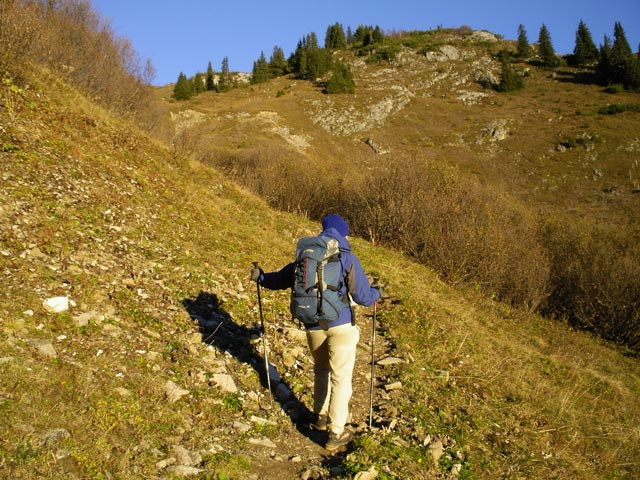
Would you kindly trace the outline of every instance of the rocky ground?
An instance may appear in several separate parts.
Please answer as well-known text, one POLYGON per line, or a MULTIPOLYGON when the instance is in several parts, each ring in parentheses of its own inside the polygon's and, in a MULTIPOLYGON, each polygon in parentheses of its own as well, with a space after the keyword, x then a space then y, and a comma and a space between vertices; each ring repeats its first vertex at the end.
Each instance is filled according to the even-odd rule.
MULTIPOLYGON (((204 294, 187 306, 190 315, 198 324, 202 333, 202 339, 215 354, 211 357, 217 373, 209 380, 212 385, 229 393, 239 392, 233 379, 244 369, 260 377, 264 388, 258 391, 242 392, 242 410, 225 426, 226 433, 250 433, 249 444, 260 465, 251 478, 325 478, 341 476, 344 472, 341 466, 349 454, 350 447, 331 453, 324 449, 326 433, 313 430, 308 425, 311 404, 312 378, 312 360, 307 348, 304 330, 287 321, 279 322, 265 317, 266 337, 262 337, 259 323, 249 328, 234 322, 232 318, 210 307, 217 301, 204 294), (269 438, 255 434, 256 426, 279 425, 278 434, 269 438), (265 339, 269 369, 269 379, 272 395, 268 395, 267 364, 264 359, 265 339)), ((415 440, 409 424, 394 406, 394 400, 402 395, 402 384, 389 377, 389 371, 412 359, 394 357, 394 344, 385 337, 377 316, 377 330, 374 338, 372 309, 361 309, 359 320, 361 334, 353 380, 352 417, 349 427, 355 434, 366 434, 379 437, 390 432, 397 432, 394 442, 401 446, 415 440), (370 411, 372 345, 376 345, 373 387, 373 407, 370 411)), ((432 445, 433 455, 439 458, 448 439, 422 438, 422 442, 432 445)), ((197 451, 185 465, 172 466, 173 470, 198 472, 197 451)), ((375 466, 355 477, 360 479, 375 478, 375 466)), ((181 461, 174 456, 160 461, 168 465, 181 461)), ((389 305, 380 308, 393 308, 389 305)))

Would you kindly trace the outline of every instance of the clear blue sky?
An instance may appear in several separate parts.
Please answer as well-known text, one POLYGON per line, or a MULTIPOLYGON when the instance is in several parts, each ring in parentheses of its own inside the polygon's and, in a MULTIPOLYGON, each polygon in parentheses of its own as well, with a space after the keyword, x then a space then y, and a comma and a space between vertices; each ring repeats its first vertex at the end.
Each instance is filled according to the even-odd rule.
POLYGON ((637 51, 640 40, 640 0, 390 0, 325 0, 312 2, 285 0, 281 1, 255 0, 92 0, 95 10, 110 23, 118 36, 128 38, 142 59, 150 59, 157 71, 154 84, 159 85, 175 82, 180 72, 190 76, 206 70, 209 60, 215 70, 220 70, 223 57, 228 57, 230 70, 250 72, 261 51, 269 59, 275 45, 281 47, 287 57, 295 49, 298 41, 308 33, 315 32, 323 45, 327 27, 337 22, 354 30, 360 25, 378 25, 384 31, 427 30, 439 27, 459 27, 465 25, 477 30, 485 30, 516 40, 518 24, 524 25, 530 43, 536 42, 543 22, 549 30, 555 51, 560 54, 572 53, 575 43, 575 33, 580 20, 585 22, 598 46, 606 35, 613 39, 614 22, 620 21, 633 51, 637 51))

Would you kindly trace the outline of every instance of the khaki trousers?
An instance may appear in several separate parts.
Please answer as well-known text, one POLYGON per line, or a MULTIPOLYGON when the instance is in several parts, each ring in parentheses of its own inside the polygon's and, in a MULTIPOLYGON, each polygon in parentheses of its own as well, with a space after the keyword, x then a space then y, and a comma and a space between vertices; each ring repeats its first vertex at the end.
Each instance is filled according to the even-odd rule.
POLYGON ((358 327, 349 323, 325 330, 307 330, 307 337, 308 344, 314 359, 314 413, 327 416, 329 430, 337 435, 342 433, 349 416, 349 404, 352 394, 352 374, 355 363, 356 349, 360 334, 358 327))

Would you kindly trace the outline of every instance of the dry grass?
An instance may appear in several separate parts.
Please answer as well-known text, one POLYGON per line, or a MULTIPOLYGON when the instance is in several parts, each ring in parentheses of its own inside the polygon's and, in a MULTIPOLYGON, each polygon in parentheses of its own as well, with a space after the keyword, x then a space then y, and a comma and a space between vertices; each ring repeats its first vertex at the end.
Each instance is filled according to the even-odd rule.
POLYGON ((636 257, 640 204, 637 186, 637 112, 630 111, 612 116, 596 113, 609 102, 633 104, 638 94, 623 92, 613 95, 590 83, 588 73, 566 68, 548 72, 523 64, 517 67, 528 72, 525 89, 509 95, 485 90, 471 80, 488 49, 485 45, 470 45, 464 38, 456 47, 465 48, 469 57, 455 62, 430 62, 409 51, 402 52, 400 67, 373 65, 352 57, 358 88, 355 95, 327 96, 308 83, 285 78, 219 96, 210 94, 199 97, 190 107, 208 115, 197 127, 199 135, 194 157, 210 165, 217 165, 279 208, 318 218, 326 211, 339 210, 349 218, 358 234, 408 253, 436 269, 441 276, 456 285, 479 285, 486 295, 554 317, 561 317, 637 351, 638 305, 632 280, 640 267, 638 262, 615 259, 636 257), (304 137, 310 147, 300 148, 263 121, 266 114, 291 136, 304 137), (373 111, 396 101, 404 105, 382 120, 371 120, 373 111), (568 245, 559 224, 579 225, 580 233, 568 245), (388 153, 377 156, 363 141, 370 137, 388 153), (503 125, 507 136, 500 141, 490 135, 495 125, 503 125), (485 96, 471 105, 459 99, 468 92, 485 96), (608 295, 593 289, 588 285, 611 285, 608 295), (353 127, 353 122, 368 126, 361 131, 353 127), (564 258, 567 250, 577 252, 571 259, 564 258), (333 111, 333 121, 323 121, 333 111), (558 274, 573 269, 572 276, 558 274), (322 175, 322 183, 313 180, 322 175))
MULTIPOLYGON (((194 449, 219 443, 226 449, 205 459, 206 474, 242 478, 261 472, 268 460, 248 447, 246 439, 227 428, 238 415, 236 398, 228 398, 198 380, 210 355, 225 357, 191 340, 197 330, 182 304, 205 291, 216 295, 223 309, 241 326, 255 323, 255 304, 247 277, 252 261, 258 260, 267 268, 275 268, 290 259, 295 238, 316 230, 316 225, 296 215, 275 212, 263 201, 209 167, 178 156, 90 102, 74 90, 38 71, 30 85, 0 85, 0 162, 3 188, 0 192, 0 270, 0 329, 4 338, 0 344, 0 473, 8 478, 149 478, 159 475, 155 463, 176 443, 194 449), (77 303, 68 314, 54 315, 43 311, 42 301, 52 295, 68 295, 77 303), (169 405, 161 387, 169 379, 190 390, 189 399, 169 405), (70 435, 51 445, 41 445, 42 434, 56 428, 65 429, 70 435), (101 315, 81 327, 72 316, 94 310, 101 315), (48 358, 38 347, 49 341, 58 353, 48 358)), ((636 360, 588 335, 482 297, 476 290, 458 291, 443 283, 435 272, 398 253, 354 237, 353 244, 363 264, 383 280, 392 299, 380 307, 380 335, 409 361, 384 374, 403 383, 402 399, 396 404, 398 425, 381 440, 363 435, 340 465, 350 471, 371 465, 386 466, 400 478, 434 478, 447 475, 454 463, 462 464, 460 478, 636 478, 639 474, 640 371, 636 360), (439 465, 428 466, 429 452, 422 443, 427 435, 453 439, 439 465)), ((259 129, 243 130, 252 119, 218 119, 230 112, 273 110, 283 101, 282 119, 304 119, 299 96, 316 93, 306 84, 278 98, 275 93, 293 83, 285 79, 261 88, 272 94, 263 102, 249 88, 202 104, 220 128, 199 137, 227 152, 270 147, 259 160, 272 161, 281 154, 307 162, 330 161, 340 164, 352 156, 363 173, 375 157, 362 142, 339 141, 306 124, 296 122, 293 133, 308 134, 314 147, 304 154, 259 129)), ((440 125, 421 129, 414 123, 395 137, 376 132, 379 143, 403 150, 414 147, 394 140, 424 134, 422 148, 434 139, 455 137, 440 125)), ((291 424, 282 421, 270 435, 281 440, 284 458, 297 454, 304 439, 291 424)), ((244 390, 262 391, 254 371, 236 365, 231 373, 244 390)), ((268 306, 271 316, 286 319, 286 295, 274 296, 268 306)), ((272 478, 298 474, 289 462, 279 462, 272 478)), ((472 158, 463 145, 464 156, 448 156, 445 146, 429 158, 449 159, 472 158)), ((418 108, 410 114, 424 121, 418 108)))

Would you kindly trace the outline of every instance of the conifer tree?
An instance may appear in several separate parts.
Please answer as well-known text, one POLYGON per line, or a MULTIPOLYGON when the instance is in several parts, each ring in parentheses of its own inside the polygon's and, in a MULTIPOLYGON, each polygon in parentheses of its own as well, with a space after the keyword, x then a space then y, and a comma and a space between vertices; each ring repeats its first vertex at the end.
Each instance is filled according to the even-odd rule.
POLYGON ((503 50, 499 55, 502 69, 501 72, 501 79, 499 83, 495 88, 497 91, 504 92, 509 92, 521 89, 523 88, 524 84, 522 76, 515 70, 509 61, 509 57, 507 52, 503 50))
POLYGON ((611 45, 609 37, 606 34, 604 37, 604 42, 601 46, 599 52, 599 59, 598 64, 596 68, 596 73, 599 83, 606 85, 610 84, 611 72, 611 45))
POLYGON ((231 87, 231 80, 229 68, 229 62, 228 57, 225 56, 222 61, 220 77, 219 78, 217 90, 220 91, 228 91, 231 87))
POLYGON ((330 94, 349 93, 354 93, 355 89, 355 84, 352 73, 348 65, 342 62, 337 62, 334 66, 332 74, 325 88, 325 92, 330 94))
POLYGON ((270 69, 265 56, 264 52, 261 52, 260 58, 253 64, 253 69, 251 81, 252 84, 262 83, 268 81, 271 77, 270 69))
POLYGON ((191 84, 184 73, 180 72, 179 76, 173 90, 173 98, 177 100, 187 100, 191 97, 193 93, 191 84))
POLYGON ((548 30, 545 24, 543 24, 540 30, 539 35, 539 45, 538 45, 541 64, 545 67, 552 68, 558 66, 559 61, 552 44, 550 35, 548 30))
POLYGON ((531 48, 528 40, 527 33, 524 26, 521 23, 518 27, 517 50, 517 57, 521 58, 525 58, 529 56, 531 52, 531 48))
POLYGON ((382 43, 384 39, 384 35, 380 27, 379 26, 375 26, 372 33, 372 39, 373 43, 382 43))
POLYGON ((316 33, 312 32, 307 35, 306 46, 307 44, 307 73, 311 79, 319 78, 323 72, 322 71, 320 47, 319 47, 316 33))
POLYGON ((298 42, 296 49, 291 58, 290 62, 289 62, 294 72, 301 76, 306 75, 307 67, 307 57, 306 38, 301 38, 298 42))
POLYGON ((346 37, 342 25, 337 22, 333 25, 328 27, 325 38, 325 49, 331 50, 335 50, 346 49, 347 43, 346 37))
POLYGON ((193 79, 193 92, 196 94, 202 93, 202 92, 206 91, 206 86, 205 79, 202 74, 203 73, 197 72, 199 73, 196 73, 193 79))
POLYGON ((351 27, 349 25, 347 28, 346 37, 346 41, 348 46, 352 45, 354 41, 354 38, 351 27))
POLYGON ((573 61, 576 65, 581 66, 590 65, 594 63, 598 60, 598 50, 593 40, 590 32, 585 23, 581 19, 576 34, 576 41, 573 56, 573 61))
POLYGON ((208 64, 206 76, 206 89, 207 91, 211 91, 215 89, 214 74, 211 62, 209 60, 208 64))
POLYGON ((632 60, 633 54, 627 39, 623 28, 620 22, 616 22, 614 28, 614 39, 610 54, 609 75, 609 83, 614 83, 625 84, 626 77, 629 75, 629 71, 632 67, 632 60))
POLYGON ((272 79, 273 78, 284 75, 287 71, 287 61, 286 61, 283 49, 275 45, 268 65, 272 79))

